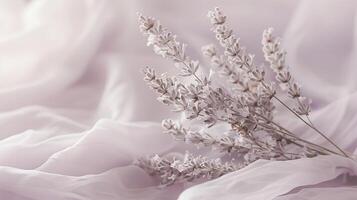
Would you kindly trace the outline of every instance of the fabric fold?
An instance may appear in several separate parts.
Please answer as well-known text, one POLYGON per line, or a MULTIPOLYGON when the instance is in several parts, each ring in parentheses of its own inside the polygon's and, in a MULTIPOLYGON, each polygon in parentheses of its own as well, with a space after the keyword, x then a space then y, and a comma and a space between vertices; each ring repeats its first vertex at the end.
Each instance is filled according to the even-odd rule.
POLYGON ((180 195, 179 200, 193 200, 197 199, 214 200, 220 199, 229 200, 237 199, 244 200, 272 200, 277 197, 286 193, 297 187, 317 184, 335 178, 341 174, 346 173, 353 175, 357 175, 357 162, 353 160, 337 156, 319 156, 315 158, 310 158, 288 161, 266 161, 260 160, 241 170, 226 175, 218 179, 201 184, 188 189, 180 195))

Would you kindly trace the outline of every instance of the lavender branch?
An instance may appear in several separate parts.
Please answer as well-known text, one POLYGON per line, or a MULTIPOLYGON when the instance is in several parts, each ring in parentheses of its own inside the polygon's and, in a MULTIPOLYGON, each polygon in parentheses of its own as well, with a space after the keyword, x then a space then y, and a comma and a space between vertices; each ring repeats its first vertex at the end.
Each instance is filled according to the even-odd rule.
POLYGON ((161 157, 157 155, 152 157, 142 158, 138 160, 135 164, 142 168, 151 175, 160 177, 160 182, 161 186, 168 186, 173 184, 177 182, 190 182, 198 180, 203 178, 208 179, 214 179, 219 177, 225 174, 235 171, 244 166, 239 166, 234 164, 230 162, 223 163, 220 159, 216 159, 212 160, 206 157, 200 156, 194 157, 192 154, 186 153, 183 159, 169 159, 161 157))
POLYGON ((176 182, 191 181, 205 177, 214 178, 245 166, 259 159, 278 160, 289 160, 320 155, 333 154, 348 157, 341 149, 335 146, 342 154, 301 138, 278 123, 274 119, 275 106, 272 98, 285 107, 312 129, 324 136, 309 120, 310 105, 306 98, 301 96, 300 86, 294 81, 285 63, 285 53, 280 49, 278 41, 271 35, 271 31, 265 31, 263 41, 265 57, 276 74, 276 81, 287 89, 287 94, 296 104, 296 108, 291 108, 277 96, 277 92, 273 81, 268 80, 265 76, 265 68, 254 65, 254 56, 247 52, 226 22, 227 17, 217 8, 208 14, 212 25, 212 29, 225 52, 220 55, 212 44, 202 48, 203 54, 210 59, 212 67, 210 72, 217 72, 229 83, 230 87, 223 87, 214 77, 211 81, 211 73, 208 77, 203 73, 198 76, 199 62, 191 59, 185 53, 186 45, 177 41, 176 36, 163 27, 158 20, 152 18, 139 15, 140 30, 147 39, 147 45, 152 46, 155 53, 165 58, 172 60, 181 73, 177 77, 164 74, 158 75, 154 69, 148 67, 143 70, 148 86, 158 94, 158 100, 167 105, 171 106, 175 112, 182 112, 187 120, 206 124, 197 130, 185 127, 180 123, 168 119, 161 122, 165 133, 170 135, 175 139, 201 147, 210 147, 224 154, 238 158, 235 164, 212 160, 199 156, 195 157, 191 154, 187 154, 183 159, 168 159, 157 156, 140 159, 137 164, 151 174, 160 177, 162 185, 170 185, 176 182), (210 134, 210 128, 219 124, 227 128, 223 134, 210 134), (184 81, 185 76, 193 80, 189 83, 184 81), (309 123, 300 116, 305 114, 309 123))
POLYGON ((280 45, 280 41, 272 35, 273 29, 269 28, 263 32, 263 37, 262 42, 265 59, 269 62, 271 67, 276 74, 276 80, 280 82, 280 86, 284 89, 288 88, 288 96, 293 99, 296 103, 296 108, 292 109, 279 99, 280 98, 275 97, 276 101, 277 100, 302 121, 325 139, 341 152, 344 156, 349 157, 347 153, 343 150, 323 133, 313 125, 309 118, 309 114, 311 110, 310 105, 311 101, 301 95, 301 89, 297 82, 293 79, 286 65, 286 52, 281 49, 280 45), (305 115, 309 122, 306 121, 298 115, 305 115))
POLYGON ((186 47, 187 45, 179 42, 176 40, 176 36, 169 31, 161 25, 159 21, 149 17, 144 16, 139 13, 139 18, 140 28, 141 32, 148 38, 147 46, 153 46, 154 52, 159 55, 163 57, 171 60, 175 62, 176 67, 180 69, 181 72, 180 75, 185 77, 190 76, 194 77, 198 82, 202 84, 202 80, 198 77, 196 73, 199 68, 199 62, 191 60, 185 53, 186 47))
POLYGON ((220 138, 216 138, 205 132, 194 131, 184 128, 181 124, 169 119, 165 119, 162 123, 164 129, 164 133, 172 135, 176 140, 180 140, 185 142, 199 146, 209 146, 215 149, 218 149, 223 152, 234 153, 244 153, 248 151, 249 147, 236 138, 228 136, 225 136, 220 138))
MULTIPOLYGON (((260 71, 253 65, 253 60, 249 58, 249 62, 241 62, 242 57, 246 57, 244 48, 240 47, 239 40, 235 38, 232 31, 226 23, 226 18, 218 7, 214 11, 210 11, 208 15, 210 17, 214 32, 216 33, 216 37, 220 42, 220 43, 225 49, 225 54, 232 65, 238 66, 240 68, 247 74, 251 74, 247 82, 251 81, 252 82, 258 80, 260 84, 262 93, 271 98, 274 98, 285 107, 311 128, 327 140, 340 151, 344 156, 348 157, 348 155, 324 134, 315 127, 307 122, 298 115, 308 115, 311 109, 310 108, 310 101, 308 101, 306 97, 302 97, 300 86, 293 79, 285 64, 285 57, 286 53, 280 50, 280 44, 278 40, 272 36, 272 29, 266 30, 263 35, 263 50, 266 60, 269 61, 273 70, 277 75, 276 80, 282 84, 279 85, 283 88, 288 87, 288 93, 291 98, 296 101, 298 106, 293 110, 278 98, 274 89, 264 81, 264 70, 260 71)), ((208 52, 206 47, 206 55, 211 56, 212 62, 217 63, 218 59, 216 57, 216 52, 212 47, 208 52)), ((234 74, 233 72, 228 74, 234 74)))

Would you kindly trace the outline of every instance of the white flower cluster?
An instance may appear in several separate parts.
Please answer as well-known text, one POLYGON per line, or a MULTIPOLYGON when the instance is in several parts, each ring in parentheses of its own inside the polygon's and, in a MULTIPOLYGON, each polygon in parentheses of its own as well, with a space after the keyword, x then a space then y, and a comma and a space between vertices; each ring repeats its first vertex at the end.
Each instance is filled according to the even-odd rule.
POLYGON ((195 180, 204 178, 209 179, 214 179, 219 177, 227 173, 237 170, 237 166, 232 163, 228 162, 223 163, 219 158, 213 160, 202 156, 193 156, 192 154, 186 153, 183 158, 179 160, 174 158, 173 159, 163 158, 157 155, 151 157, 138 159, 135 164, 146 170, 150 175, 159 177, 161 186, 168 186, 173 184, 177 182, 190 182, 195 180))
POLYGON ((310 106, 305 97, 302 97, 300 87, 294 80, 285 63, 285 53, 280 48, 279 41, 273 37, 271 28, 263 32, 263 50, 266 60, 276 74, 276 79, 283 88, 288 88, 280 95, 287 95, 296 102, 297 106, 293 110, 277 96, 278 92, 274 86, 274 81, 265 77, 266 72, 264 67, 257 67, 254 63, 254 56, 246 52, 245 48, 241 46, 238 38, 233 34, 233 30, 227 25, 227 17, 217 8, 208 14, 215 35, 224 52, 221 56, 213 45, 207 45, 202 48, 203 54, 210 59, 212 66, 211 71, 218 72, 232 87, 222 87, 220 83, 212 80, 200 71, 200 65, 198 61, 191 60, 185 53, 186 45, 177 41, 176 36, 163 27, 158 20, 140 15, 139 20, 141 32, 147 37, 148 45, 153 47, 155 53, 165 58, 172 60, 180 71, 177 77, 164 74, 158 75, 154 69, 148 67, 144 69, 144 79, 151 88, 159 95, 158 100, 165 104, 171 106, 175 112, 184 112, 187 121, 195 120, 205 125, 198 131, 169 119, 162 122, 164 133, 172 135, 174 139, 201 147, 211 147, 232 157, 236 166, 233 166, 233 161, 229 164, 223 164, 219 161, 206 159, 200 156, 196 157, 187 153, 183 160, 170 160, 157 156, 139 159, 138 165, 153 175, 160 176, 162 184, 169 185, 177 181, 191 181, 202 177, 214 178, 245 166, 258 159, 281 160, 288 160, 327 154, 348 155, 310 123, 306 122, 300 115, 308 115, 310 111, 310 106), (285 107, 294 114, 307 125, 334 145, 339 152, 327 148, 304 140, 275 121, 274 116, 276 102, 285 107), (222 134, 218 137, 208 134, 206 130, 220 124, 230 126, 229 134, 222 134), (188 83, 182 79, 192 80, 188 83))
POLYGON ((180 76, 194 76, 198 81, 198 78, 196 74, 199 67, 199 62, 190 59, 185 53, 186 45, 178 42, 175 35, 174 35, 165 28, 156 20, 152 18, 141 15, 139 17, 140 25, 140 29, 142 33, 148 37, 147 46, 153 46, 154 52, 159 55, 165 58, 173 60, 175 64, 181 71, 180 76))
POLYGON ((269 28, 263 32, 263 37, 262 41, 264 56, 266 60, 270 63, 270 66, 276 74, 276 79, 280 84, 281 88, 288 91, 289 96, 294 100, 296 105, 294 109, 299 115, 308 115, 311 110, 310 105, 312 101, 301 95, 301 88, 297 82, 293 79, 289 71, 285 61, 286 59, 286 52, 282 50, 280 46, 280 42, 277 38, 272 35, 273 29, 269 28))
POLYGON ((168 120, 163 120, 162 125, 164 129, 164 133, 172 135, 176 140, 180 140, 188 143, 196 145, 198 147, 202 146, 220 150, 221 152, 234 153, 244 153, 248 152, 250 147, 244 145, 248 144, 242 140, 242 138, 237 137, 233 137, 228 135, 217 138, 203 131, 197 131, 189 130, 185 128, 179 123, 175 122, 170 119, 166 119, 168 120))

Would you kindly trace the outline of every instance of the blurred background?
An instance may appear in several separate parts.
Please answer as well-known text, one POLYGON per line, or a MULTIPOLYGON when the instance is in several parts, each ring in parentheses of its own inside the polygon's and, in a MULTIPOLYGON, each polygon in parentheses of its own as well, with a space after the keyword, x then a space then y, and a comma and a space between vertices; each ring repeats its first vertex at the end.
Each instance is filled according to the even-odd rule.
POLYGON ((64 113, 70 117, 91 122, 99 117, 118 118, 130 120, 158 120, 162 115, 151 115, 153 111, 163 114, 168 110, 156 102, 153 94, 144 85, 139 70, 147 65, 155 67, 161 71, 174 71, 172 64, 154 55, 151 49, 145 46, 145 41, 138 29, 137 12, 160 19, 164 25, 178 35, 179 40, 189 44, 189 52, 192 57, 203 60, 199 50, 202 45, 216 42, 210 30, 206 15, 208 10, 218 6, 229 16, 229 22, 249 52, 256 54, 257 63, 262 63, 261 42, 262 31, 268 27, 274 27, 276 35, 281 35, 283 44, 287 50, 291 69, 304 87, 307 94, 324 106, 337 97, 350 92, 355 89, 354 45, 355 41, 355 1, 288 1, 276 0, 260 1, 256 0, 244 1, 229 0, 219 1, 178 1, 156 0, 144 1, 130 0, 108 0, 104 1, 78 0, 74 1, 66 0, 0 0, 0 109, 4 111, 32 104, 44 105, 59 112, 66 110, 79 111, 64 113), (109 103, 111 97, 115 102, 109 103))

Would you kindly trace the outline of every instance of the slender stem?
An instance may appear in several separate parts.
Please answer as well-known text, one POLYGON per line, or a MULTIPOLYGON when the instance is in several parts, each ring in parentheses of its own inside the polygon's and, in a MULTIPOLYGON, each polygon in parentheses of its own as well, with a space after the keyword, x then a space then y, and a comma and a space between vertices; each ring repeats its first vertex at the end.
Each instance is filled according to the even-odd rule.
MULTIPOLYGON (((270 122, 282 130, 275 129, 275 130, 280 132, 281 133, 288 135, 293 138, 303 142, 314 146, 322 149, 329 152, 334 154, 341 155, 341 154, 316 144, 303 139, 298 137, 293 133, 280 125, 277 123, 273 121, 270 122)), ((268 120, 265 116, 261 115, 258 113, 253 113, 255 114, 260 117, 261 117, 266 120, 268 120)))
MULTIPOLYGON (((342 155, 336 152, 319 145, 316 144, 308 141, 304 139, 300 138, 296 136, 291 132, 285 129, 281 130, 280 131, 279 129, 275 131, 277 131, 281 133, 289 136, 299 141, 303 142, 307 144, 323 150, 330 153, 342 156, 342 155)), ((323 154, 324 155, 326 155, 326 153, 311 147, 305 146, 311 150, 316 151, 323 154)), ((294 141, 289 139, 290 141, 291 142, 301 147, 304 147, 304 145, 299 144, 301 143, 297 143, 294 141)))
MULTIPOLYGON (((273 121, 270 122, 274 124, 274 125, 278 127, 279 129, 275 129, 277 131, 281 133, 283 137, 284 137, 291 142, 298 146, 303 147, 305 146, 303 145, 302 145, 286 137, 285 135, 288 135, 293 138, 300 141, 323 150, 333 154, 344 156, 340 154, 327 148, 321 146, 308 141, 298 137, 293 133, 280 125, 277 123, 273 121), (283 131, 281 131, 282 129, 283 131)), ((310 148, 308 149, 318 152, 323 155, 325 155, 328 153, 323 152, 320 150, 309 147, 306 148, 310 148)), ((253 114, 254 114, 261 117, 266 120, 269 121, 265 116, 258 114, 260 113, 253 112, 253 114)), ((234 112, 239 112, 235 110, 226 105, 228 108, 234 112)), ((288 106, 289 110, 291 109, 288 106)), ((284 104, 282 101, 280 102, 284 104)), ((278 97, 273 96, 276 98, 278 97)), ((294 112, 293 110, 290 111, 294 112)))
POLYGON ((295 136, 295 135, 287 133, 288 132, 284 131, 278 129, 274 129, 274 131, 277 131, 279 135, 280 135, 286 139, 290 142, 302 148, 306 147, 307 148, 311 150, 319 153, 323 155, 329 154, 318 149, 321 149, 330 153, 343 156, 335 152, 320 146, 316 144, 312 143, 300 138, 295 136), (319 148, 317 149, 313 148, 309 146, 303 145, 287 137, 288 135, 296 140, 306 143, 309 145, 319 148))
POLYGON ((290 111, 295 115, 308 126, 311 128, 320 135, 324 138, 330 143, 337 149, 346 157, 349 157, 347 153, 346 153, 336 144, 323 133, 315 127, 310 124, 307 122, 299 115, 288 106, 282 101, 277 97, 274 94, 274 98, 290 111))
POLYGON ((300 156, 302 155, 290 152, 284 152, 280 150, 281 151, 276 150, 273 146, 269 145, 270 144, 262 143, 266 146, 265 147, 262 145, 258 143, 260 142, 256 140, 252 134, 248 134, 249 138, 259 147, 264 150, 264 149, 267 150, 275 152, 279 154, 285 158, 289 160, 290 158, 285 155, 286 154, 291 155, 300 156))
MULTIPOLYGON (((309 114, 308 113, 304 115, 306 116, 306 117, 311 126, 314 126, 312 122, 309 117, 309 114)), ((299 105, 299 106, 303 107, 303 106, 300 100, 297 100, 297 101, 299 105)), ((296 111, 295 113, 297 114, 296 111)))
MULTIPOLYGON (((271 121, 274 125, 283 130, 285 131, 278 130, 280 129, 274 129, 284 135, 281 135, 291 142, 298 146, 303 147, 305 147, 304 146, 290 139, 285 137, 285 135, 289 135, 289 136, 294 138, 295 139, 300 141, 306 143, 324 150, 333 154, 334 154, 338 155, 343 156, 338 153, 321 146, 308 141, 303 139, 296 136, 295 135, 295 134, 281 126, 277 123, 273 121, 271 121)), ((265 116, 261 115, 258 113, 254 112, 253 114, 254 114, 261 117, 267 121, 269 121, 265 116)), ((321 154, 326 155, 326 153, 322 152, 319 150, 314 149, 309 147, 306 147, 312 150, 320 153, 321 154)), ((239 112, 235 110, 226 105, 231 111, 236 112, 238 113, 239 112)))
POLYGON ((201 83, 202 84, 203 83, 201 79, 194 73, 193 75, 197 81, 201 83))
MULTIPOLYGON (((178 60, 188 68, 189 68, 189 65, 185 62, 186 61, 177 56, 175 56, 177 60, 178 60)), ((202 84, 203 83, 201 79, 194 73, 192 74, 197 81, 202 84)), ((170 45, 166 44, 165 45, 165 46, 172 50, 172 47, 170 45)))
MULTIPOLYGON (((336 148, 346 157, 349 157, 344 151, 324 134, 314 126, 313 125, 311 121, 308 116, 309 115, 306 115, 310 124, 307 122, 298 114, 286 104, 275 95, 272 97, 275 99, 281 104, 285 107, 291 112, 308 126, 318 133, 320 135, 323 137, 336 148)), ((263 82, 262 83, 264 87, 266 87, 268 86, 263 82)), ((330 149, 329 151, 331 151, 330 149)))
POLYGON ((308 114, 306 114, 306 117, 309 123, 313 126, 314 126, 314 125, 311 120, 308 114))

